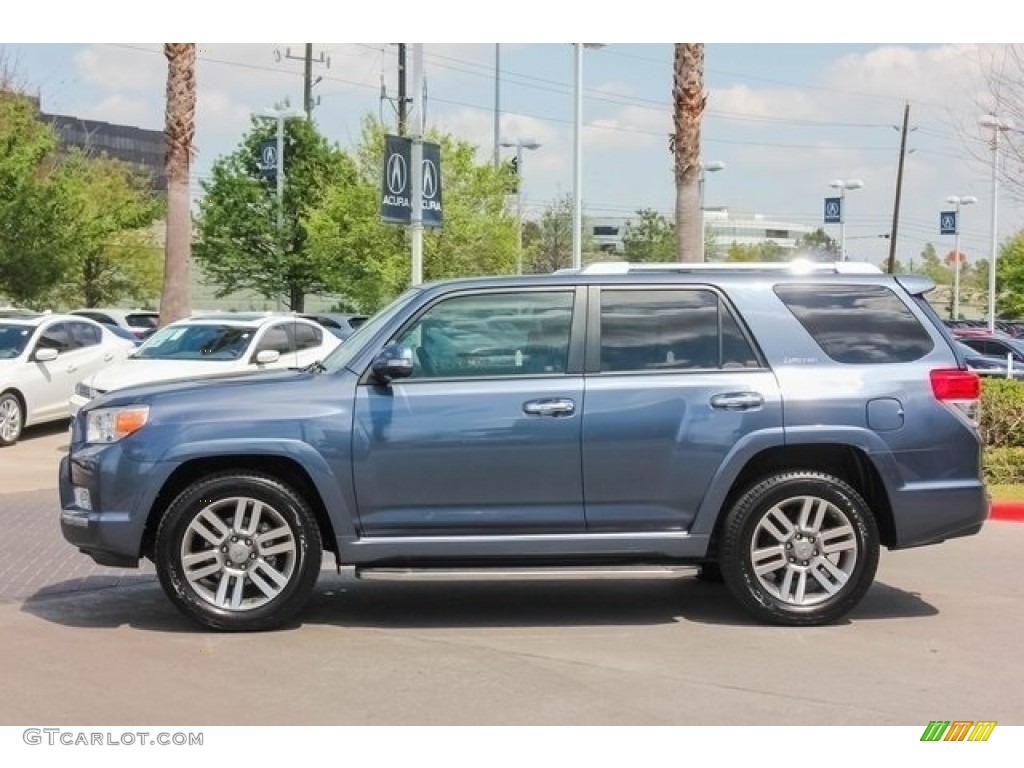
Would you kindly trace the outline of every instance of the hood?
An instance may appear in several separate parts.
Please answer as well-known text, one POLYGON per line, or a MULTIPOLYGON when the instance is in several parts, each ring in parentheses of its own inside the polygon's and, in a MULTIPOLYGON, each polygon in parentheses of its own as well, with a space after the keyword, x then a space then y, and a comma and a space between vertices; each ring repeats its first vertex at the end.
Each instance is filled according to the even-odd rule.
POLYGON ((141 384, 157 383, 181 379, 202 379, 235 374, 257 369, 248 367, 240 361, 232 361, 227 366, 223 362, 207 361, 173 360, 129 358, 108 367, 87 378, 84 383, 100 391, 107 392, 141 384))

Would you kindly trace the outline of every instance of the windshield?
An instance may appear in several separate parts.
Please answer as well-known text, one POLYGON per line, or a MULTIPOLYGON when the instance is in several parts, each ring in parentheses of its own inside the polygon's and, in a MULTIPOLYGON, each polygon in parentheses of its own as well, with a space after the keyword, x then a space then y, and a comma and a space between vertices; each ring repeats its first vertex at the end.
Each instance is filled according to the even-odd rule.
POLYGON ((158 331, 134 352, 132 357, 146 359, 191 360, 222 361, 239 359, 244 355, 249 346, 255 332, 254 328, 220 324, 198 324, 192 325, 168 326, 158 331))
POLYGON ((6 324, 0 324, 0 359, 12 359, 19 356, 27 344, 32 334, 33 328, 24 325, 6 324))
POLYGON ((401 295, 390 304, 364 322, 323 360, 323 366, 327 371, 332 372, 347 366, 351 360, 361 349, 365 343, 369 339, 395 315, 402 309, 409 300, 419 292, 419 288, 412 288, 401 295))

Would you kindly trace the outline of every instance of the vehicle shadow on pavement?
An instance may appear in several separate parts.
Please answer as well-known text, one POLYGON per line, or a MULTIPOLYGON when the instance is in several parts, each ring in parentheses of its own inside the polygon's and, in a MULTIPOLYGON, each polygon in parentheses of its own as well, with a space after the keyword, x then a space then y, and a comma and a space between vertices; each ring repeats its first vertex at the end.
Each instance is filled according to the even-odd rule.
MULTIPOLYGON (((357 628, 462 628, 656 625, 690 622, 714 625, 750 626, 757 625, 733 599, 724 585, 704 582, 693 577, 499 582, 363 582, 325 569, 310 600, 297 618, 281 629, 298 629, 305 624, 357 628)), ((151 574, 125 577, 117 588, 67 590, 67 583, 49 586, 25 601, 21 609, 47 621, 72 627, 103 628, 130 626, 140 630, 164 632, 207 632, 174 609, 151 574)), ((915 594, 876 581, 860 605, 840 625, 866 620, 936 616, 939 610, 915 594)))

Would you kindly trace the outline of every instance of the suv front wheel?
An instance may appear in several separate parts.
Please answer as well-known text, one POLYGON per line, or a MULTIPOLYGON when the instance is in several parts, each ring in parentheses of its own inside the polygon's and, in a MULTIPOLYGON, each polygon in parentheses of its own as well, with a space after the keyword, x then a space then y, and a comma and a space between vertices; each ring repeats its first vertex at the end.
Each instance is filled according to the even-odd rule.
POLYGON ((203 478, 186 488, 169 507, 157 529, 154 559, 159 578, 166 593, 182 612, 211 628, 226 630, 263 630, 281 625, 297 612, 306 601, 319 575, 322 553, 321 539, 315 516, 301 495, 269 475, 241 472, 227 472, 203 478))
POLYGON ((879 537, 875 520, 861 495, 847 483, 829 474, 809 471, 795 471, 769 475, 747 490, 729 511, 722 528, 719 561, 725 583, 739 602, 759 619, 778 624, 797 626, 821 625, 837 620, 859 603, 873 581, 879 558, 879 537))

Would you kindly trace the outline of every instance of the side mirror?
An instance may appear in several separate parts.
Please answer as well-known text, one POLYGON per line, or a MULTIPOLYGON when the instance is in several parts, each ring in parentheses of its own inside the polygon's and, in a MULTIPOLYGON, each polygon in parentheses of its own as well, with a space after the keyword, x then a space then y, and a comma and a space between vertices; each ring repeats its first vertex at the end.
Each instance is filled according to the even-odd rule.
POLYGON ((269 350, 265 349, 259 351, 256 355, 255 363, 260 364, 269 364, 276 363, 280 358, 280 353, 276 350, 269 350))
POLYGON ((55 360, 58 356, 58 351, 55 349, 47 347, 48 348, 38 348, 33 354, 32 359, 37 362, 47 362, 55 360))
POLYGON ((376 358, 371 367, 373 375, 379 382, 386 384, 395 379, 410 377, 413 372, 413 353, 411 349, 397 344, 388 344, 376 358))

